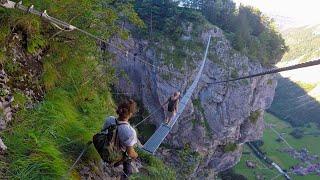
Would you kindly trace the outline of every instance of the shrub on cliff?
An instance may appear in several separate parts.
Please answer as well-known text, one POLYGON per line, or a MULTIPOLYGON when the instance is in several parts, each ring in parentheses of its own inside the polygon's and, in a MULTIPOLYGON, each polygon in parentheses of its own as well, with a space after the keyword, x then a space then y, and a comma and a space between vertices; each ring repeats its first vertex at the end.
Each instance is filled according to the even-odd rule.
POLYGON ((258 120, 261 114, 260 110, 256 110, 256 111, 251 112, 249 118, 249 119, 252 124, 256 124, 256 123, 258 120))
POLYGON ((139 150, 138 152, 139 156, 139 160, 140 158, 144 167, 140 170, 140 173, 136 174, 135 174, 129 179, 136 180, 143 180, 156 179, 160 179, 175 180, 176 178, 176 172, 170 168, 166 166, 165 165, 161 160, 150 154, 147 154, 146 152, 139 150))
POLYGON ((227 143, 227 144, 222 146, 222 148, 223 152, 227 153, 235 151, 237 148, 237 144, 236 143, 232 143, 231 142, 227 143))
POLYGON ((247 55, 251 59, 260 61, 264 65, 272 65, 281 60, 281 58, 288 48, 285 45, 284 39, 282 37, 276 30, 272 20, 262 14, 259 10, 252 7, 240 5, 239 9, 237 9, 233 1, 229 0, 204 0, 202 3, 206 5, 202 7, 202 12, 207 19, 213 24, 218 26, 226 32, 229 39, 232 43, 233 47, 237 50, 247 55))
POLYGON ((197 152, 192 150, 189 144, 186 144, 183 149, 179 151, 179 158, 181 163, 179 166, 179 171, 180 169, 179 176, 182 178, 186 178, 190 176, 194 171, 201 158, 200 154, 197 152))

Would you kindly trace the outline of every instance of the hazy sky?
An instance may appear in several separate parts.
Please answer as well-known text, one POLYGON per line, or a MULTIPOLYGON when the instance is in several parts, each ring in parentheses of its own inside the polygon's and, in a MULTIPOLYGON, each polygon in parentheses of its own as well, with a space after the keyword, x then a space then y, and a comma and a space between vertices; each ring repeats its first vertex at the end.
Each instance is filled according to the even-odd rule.
POLYGON ((320 0, 234 0, 237 4, 241 3, 246 5, 250 5, 258 8, 263 12, 268 13, 266 14, 278 15, 286 17, 293 18, 295 22, 296 23, 300 25, 313 24, 320 24, 320 0))

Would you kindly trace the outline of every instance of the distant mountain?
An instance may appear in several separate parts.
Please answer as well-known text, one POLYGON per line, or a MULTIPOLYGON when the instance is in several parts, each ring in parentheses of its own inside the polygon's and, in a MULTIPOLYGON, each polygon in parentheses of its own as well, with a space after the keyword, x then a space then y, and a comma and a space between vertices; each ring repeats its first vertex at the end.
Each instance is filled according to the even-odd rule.
MULTIPOLYGON (((320 77, 316 75, 319 73, 320 67, 315 65, 314 67, 306 68, 299 70, 291 71, 280 73, 281 77, 278 81, 275 97, 269 112, 290 123, 295 126, 299 126, 307 124, 309 122, 317 122, 319 125, 320 101, 320 77)), ((281 61, 277 66, 281 67, 304 62, 320 58, 320 25, 314 25, 312 26, 307 26, 296 28, 291 28, 281 32, 282 34, 289 49, 289 50, 283 57, 281 61)))
POLYGON ((295 22, 297 22, 296 20, 290 17, 283 16, 269 13, 266 13, 267 16, 273 19, 279 29, 280 30, 282 31, 287 29, 296 27, 300 26, 295 22))
POLYGON ((316 59, 320 57, 320 25, 314 25, 312 26, 307 26, 296 28, 294 28, 288 29, 282 32, 283 37, 285 40, 287 46, 289 46, 289 50, 284 56, 282 60, 282 64, 290 62, 291 63, 305 62, 311 60, 316 59))

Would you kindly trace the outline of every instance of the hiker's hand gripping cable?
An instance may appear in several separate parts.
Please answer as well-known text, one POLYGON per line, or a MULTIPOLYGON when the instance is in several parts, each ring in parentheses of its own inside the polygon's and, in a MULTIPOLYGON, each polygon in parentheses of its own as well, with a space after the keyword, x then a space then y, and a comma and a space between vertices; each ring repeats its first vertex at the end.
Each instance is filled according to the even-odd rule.
POLYGON ((133 146, 127 147, 127 150, 126 151, 128 156, 133 159, 137 159, 138 155, 136 151, 135 151, 133 146))

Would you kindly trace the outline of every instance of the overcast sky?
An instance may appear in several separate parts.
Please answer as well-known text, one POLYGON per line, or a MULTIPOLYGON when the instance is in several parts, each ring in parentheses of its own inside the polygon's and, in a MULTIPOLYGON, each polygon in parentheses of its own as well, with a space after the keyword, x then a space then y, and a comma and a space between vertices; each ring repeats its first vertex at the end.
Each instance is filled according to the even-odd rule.
POLYGON ((293 19, 295 24, 302 25, 316 24, 320 24, 320 0, 234 0, 237 4, 241 3, 246 5, 250 5, 258 8, 263 12, 267 14, 277 15, 291 18, 293 19))

